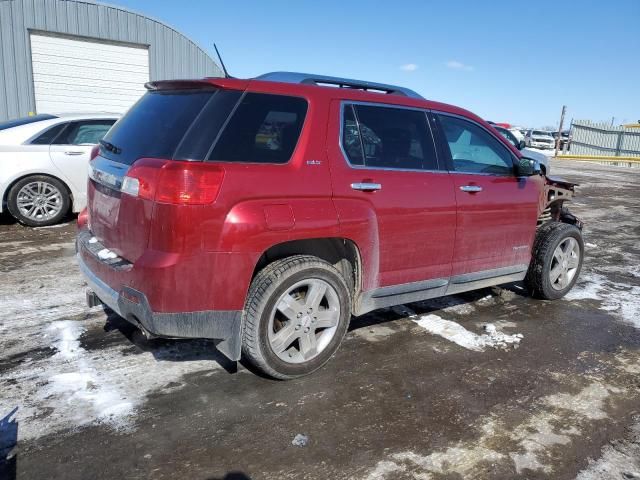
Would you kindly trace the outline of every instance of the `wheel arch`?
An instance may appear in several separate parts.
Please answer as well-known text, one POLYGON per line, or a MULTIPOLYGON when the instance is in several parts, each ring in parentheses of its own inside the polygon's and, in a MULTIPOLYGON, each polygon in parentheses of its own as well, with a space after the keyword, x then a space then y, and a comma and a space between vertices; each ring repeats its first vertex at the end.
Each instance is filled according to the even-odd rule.
POLYGON ((362 283, 362 259, 360 250, 356 243, 346 238, 336 237, 329 237, 325 238, 314 238, 291 240, 272 245, 261 254, 254 268, 252 275, 252 280, 259 271, 272 262, 293 255, 311 255, 326 261, 331 264, 342 274, 346 281, 353 298, 359 294, 362 283))

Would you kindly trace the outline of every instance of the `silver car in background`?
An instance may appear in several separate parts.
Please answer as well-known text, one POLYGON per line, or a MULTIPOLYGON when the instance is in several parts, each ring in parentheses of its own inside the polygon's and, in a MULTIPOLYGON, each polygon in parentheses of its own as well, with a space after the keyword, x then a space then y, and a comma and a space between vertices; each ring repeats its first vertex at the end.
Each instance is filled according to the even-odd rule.
POLYGON ((548 132, 540 130, 528 130, 525 136, 525 142, 527 147, 542 149, 555 149, 555 141, 552 135, 548 132))
POLYGON ((511 130, 505 128, 494 124, 493 127, 506 139, 515 147, 520 150, 523 156, 530 158, 538 162, 543 174, 548 175, 550 171, 549 158, 544 154, 525 147, 525 142, 518 140, 511 130))

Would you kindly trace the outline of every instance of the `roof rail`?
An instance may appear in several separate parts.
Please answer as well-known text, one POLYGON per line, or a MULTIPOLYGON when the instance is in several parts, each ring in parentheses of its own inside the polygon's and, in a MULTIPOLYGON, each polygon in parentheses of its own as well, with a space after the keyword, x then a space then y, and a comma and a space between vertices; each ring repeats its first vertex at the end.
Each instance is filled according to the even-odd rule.
POLYGON ((400 95, 420 99, 425 99, 421 95, 410 89, 397 86, 358 80, 321 75, 292 72, 270 72, 254 78, 258 80, 291 83, 297 83, 317 85, 321 86, 328 85, 344 88, 356 89, 381 93, 400 95))

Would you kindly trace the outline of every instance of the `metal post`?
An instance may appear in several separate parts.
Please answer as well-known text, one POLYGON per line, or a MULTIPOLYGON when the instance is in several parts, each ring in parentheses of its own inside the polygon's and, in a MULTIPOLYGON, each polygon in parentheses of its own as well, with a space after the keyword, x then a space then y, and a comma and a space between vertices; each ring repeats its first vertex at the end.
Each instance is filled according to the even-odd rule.
POLYGON ((562 136, 562 131, 563 125, 566 109, 566 105, 563 105, 559 125, 557 138, 556 141, 554 158, 558 156, 558 152, 562 136))

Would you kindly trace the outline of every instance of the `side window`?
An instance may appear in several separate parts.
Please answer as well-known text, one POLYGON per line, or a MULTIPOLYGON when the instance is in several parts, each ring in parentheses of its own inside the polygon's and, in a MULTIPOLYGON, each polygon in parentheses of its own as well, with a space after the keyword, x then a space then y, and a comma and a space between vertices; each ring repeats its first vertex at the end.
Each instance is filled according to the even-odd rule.
POLYGON ((454 170, 459 172, 504 175, 512 175, 514 171, 512 156, 506 147, 490 134, 479 126, 471 122, 455 117, 444 115, 439 115, 440 123, 450 151, 454 170))
POLYGON ((404 169, 415 169, 436 170, 437 166, 435 151, 424 112, 415 110, 363 105, 353 105, 354 110, 357 121, 350 117, 347 104, 345 110, 343 132, 343 145, 352 164, 363 164, 369 167, 404 169), (353 129, 354 122, 358 128, 356 133, 353 129), (363 162, 357 163, 359 158, 363 158, 363 162), (356 143, 355 138, 362 141, 356 143), (358 153, 358 147, 362 153, 358 153))
POLYGON ((270 94, 248 93, 243 98, 221 135, 207 160, 220 161, 266 163, 286 163, 291 158, 301 132, 307 110, 307 101, 303 98, 270 94))
POLYGON ((69 124, 68 122, 64 122, 49 128, 43 132, 38 136, 31 141, 30 144, 35 145, 50 145, 53 141, 69 124))
POLYGON ((89 121, 84 121, 72 122, 69 128, 59 137, 55 140, 55 144, 60 145, 70 145, 97 144, 104 136, 115 122, 115 120, 91 120, 89 121))

